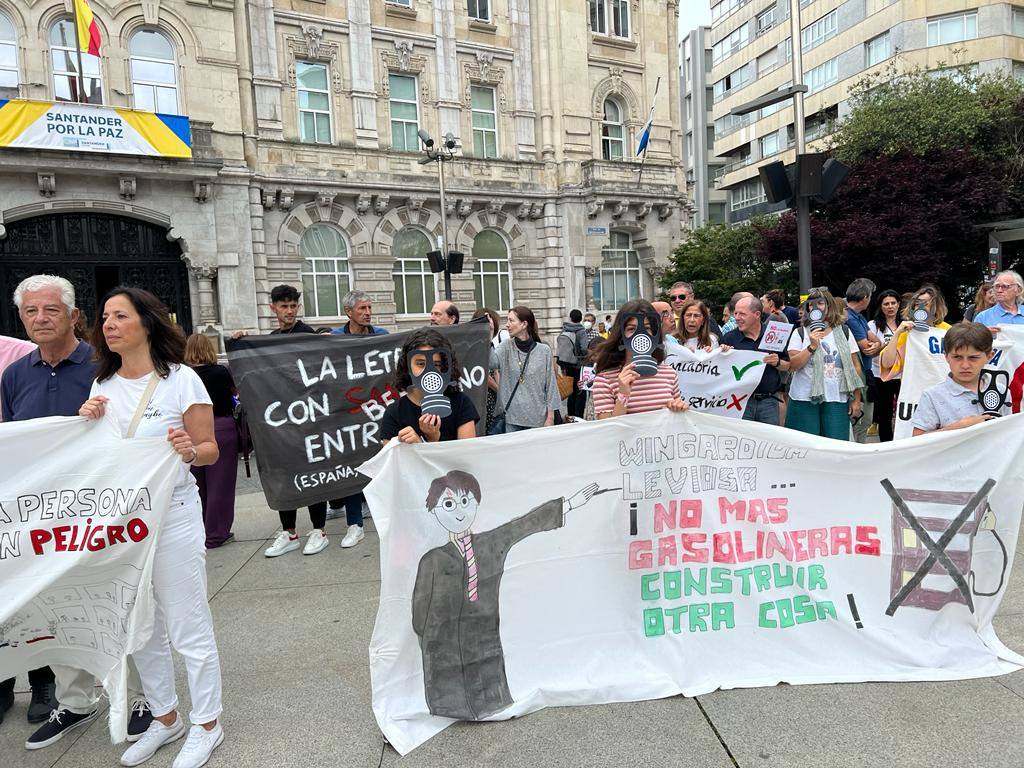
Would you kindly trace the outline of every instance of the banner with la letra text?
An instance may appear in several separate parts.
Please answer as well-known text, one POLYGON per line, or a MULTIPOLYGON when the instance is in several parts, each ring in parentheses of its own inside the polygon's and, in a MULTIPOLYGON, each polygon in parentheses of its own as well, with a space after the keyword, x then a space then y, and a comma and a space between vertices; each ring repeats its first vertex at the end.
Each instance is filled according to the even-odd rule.
POLYGON ((1017 415, 962 430, 868 447, 747 421, 664 410, 575 426, 428 445, 390 445, 360 470, 374 478, 365 491, 380 536, 382 581, 379 608, 370 648, 373 711, 386 739, 404 755, 457 720, 503 720, 550 706, 570 706, 708 694, 720 688, 867 681, 949 680, 1002 674, 1021 669, 1024 660, 998 640, 991 623, 1009 582, 1024 493, 1024 416, 1017 415))
POLYGON ((123 440, 115 435, 106 421, 91 423, 81 418, 53 417, 0 425, 0 566, 0 681, 54 663, 88 671, 102 682, 110 700, 110 730, 115 742, 125 739, 127 716, 125 656, 141 647, 152 630, 151 569, 156 537, 182 463, 164 438, 123 440))
MULTIPOLYGON (((908 333, 904 369, 895 414, 894 439, 909 438, 913 432, 912 419, 921 395, 925 389, 942 382, 949 374, 950 370, 944 354, 944 338, 947 330, 931 327, 928 331, 912 331, 908 333)), ((989 369, 1006 371, 1010 378, 1009 402, 1013 413, 1019 413, 1024 397, 1024 326, 1009 325, 1002 328, 995 337, 993 357, 985 367, 989 369)))
MULTIPOLYGON (((269 506, 273 509, 293 509, 358 493, 369 480, 356 469, 380 449, 379 425, 387 406, 401 395, 394 385, 395 369, 402 346, 411 332, 378 335, 318 334, 284 334, 244 337, 227 343, 229 365, 246 413, 259 467, 259 477, 269 506)), ((471 398, 479 415, 478 434, 485 429, 487 375, 491 348, 488 324, 475 322, 435 328, 450 339, 462 372, 461 389, 471 398)))

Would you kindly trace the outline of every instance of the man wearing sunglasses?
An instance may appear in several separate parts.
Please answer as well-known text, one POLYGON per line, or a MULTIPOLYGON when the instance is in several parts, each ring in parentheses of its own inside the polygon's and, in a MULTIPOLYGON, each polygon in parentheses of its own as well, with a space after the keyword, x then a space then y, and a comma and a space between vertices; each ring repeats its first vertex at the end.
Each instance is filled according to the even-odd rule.
MULTIPOLYGON (((669 302, 676 317, 677 326, 680 321, 681 309, 685 303, 695 298, 694 291, 692 285, 684 281, 680 281, 673 284, 669 290, 669 302)), ((721 337, 722 333, 720 328, 713 316, 709 319, 709 331, 717 336, 721 337)))

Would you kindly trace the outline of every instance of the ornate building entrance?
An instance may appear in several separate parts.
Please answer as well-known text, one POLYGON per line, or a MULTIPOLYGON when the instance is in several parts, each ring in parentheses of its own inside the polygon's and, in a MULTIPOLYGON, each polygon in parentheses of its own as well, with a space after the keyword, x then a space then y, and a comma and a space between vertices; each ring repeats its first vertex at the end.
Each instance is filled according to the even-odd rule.
POLYGON ((0 334, 25 338, 24 332, 11 297, 20 280, 33 274, 45 272, 68 278, 75 287, 78 306, 82 311, 85 324, 89 328, 96 322, 99 302, 107 291, 120 284, 136 286, 151 291, 165 303, 175 321, 189 334, 192 328, 188 277, 179 244, 167 240, 165 231, 157 225, 137 219, 98 213, 63 213, 38 216, 6 224, 7 236, 0 240, 0 305, 5 308, 0 314, 0 334))

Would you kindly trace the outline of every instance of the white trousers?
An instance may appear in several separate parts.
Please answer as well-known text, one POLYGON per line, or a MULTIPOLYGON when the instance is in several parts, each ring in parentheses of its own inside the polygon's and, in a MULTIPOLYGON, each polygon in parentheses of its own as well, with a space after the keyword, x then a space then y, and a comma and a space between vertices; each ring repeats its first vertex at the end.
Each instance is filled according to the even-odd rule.
POLYGON ((171 646, 184 658, 192 704, 190 719, 193 724, 203 724, 217 719, 222 712, 222 693, 220 665, 207 593, 205 535, 200 498, 197 491, 194 499, 184 503, 173 501, 160 530, 155 554, 152 580, 155 606, 154 629, 149 641, 134 656, 153 716, 163 716, 177 709, 178 704, 171 650, 171 646))
MULTIPOLYGON (((96 710, 99 700, 99 681, 90 673, 74 667, 53 664, 51 668, 54 672, 56 688, 56 696, 60 707, 82 716, 96 710)), ((128 669, 127 684, 129 707, 133 707, 136 703, 145 701, 145 696, 133 657, 129 656, 127 664, 128 669)))

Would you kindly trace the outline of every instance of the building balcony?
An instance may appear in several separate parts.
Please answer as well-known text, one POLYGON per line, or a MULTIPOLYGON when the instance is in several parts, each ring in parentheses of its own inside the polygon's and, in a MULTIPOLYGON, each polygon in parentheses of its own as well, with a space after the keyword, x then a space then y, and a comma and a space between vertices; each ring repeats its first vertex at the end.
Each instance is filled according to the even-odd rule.
MULTIPOLYGON (((636 187, 638 179, 641 163, 627 160, 608 161, 595 159, 581 162, 582 185, 598 192, 605 190, 612 191, 622 190, 626 186, 636 187)), ((676 174, 677 166, 669 162, 648 160, 643 166, 643 174, 642 181, 645 188, 662 186, 676 188, 677 184, 676 174)))

